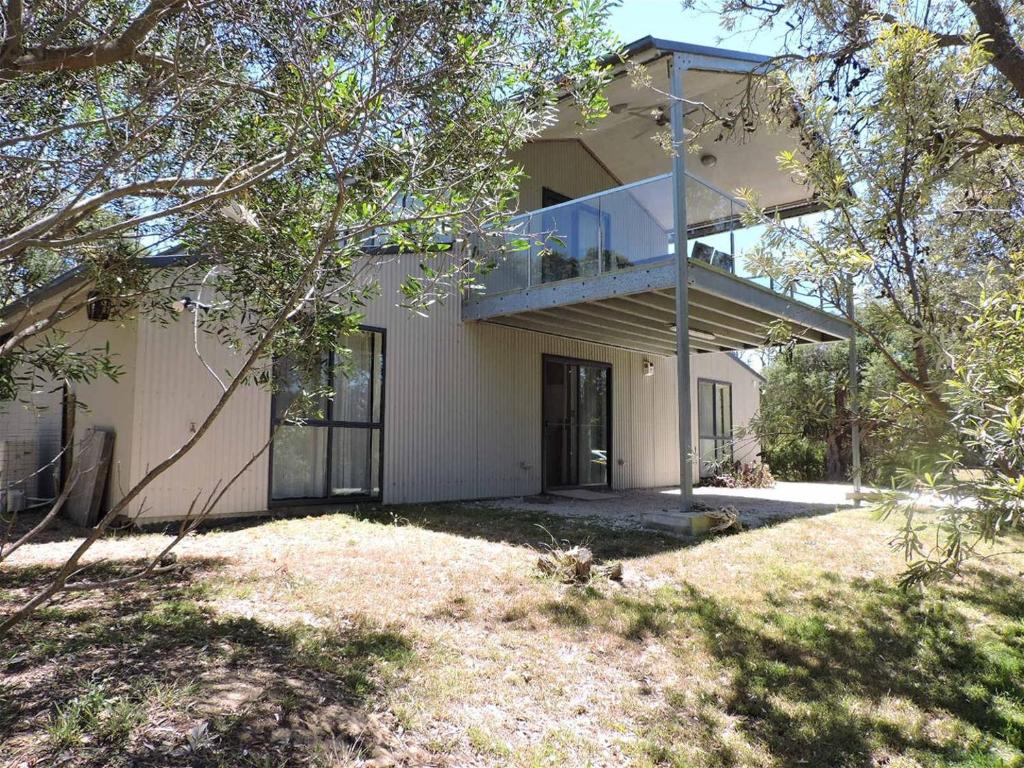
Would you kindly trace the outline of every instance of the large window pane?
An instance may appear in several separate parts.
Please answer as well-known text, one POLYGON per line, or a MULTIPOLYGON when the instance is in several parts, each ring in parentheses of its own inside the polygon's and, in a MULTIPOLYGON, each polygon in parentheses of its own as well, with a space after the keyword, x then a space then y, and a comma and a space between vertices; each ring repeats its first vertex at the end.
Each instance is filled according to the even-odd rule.
POLYGON ((698 452, 700 464, 700 475, 704 477, 712 473, 723 464, 732 461, 732 416, 731 383, 707 381, 698 381, 698 452))
POLYGON ((319 397, 303 403, 295 402, 297 397, 305 390, 322 392, 327 380, 326 364, 320 370, 320 380, 316 382, 314 373, 302 372, 291 358, 287 357, 274 362, 275 391, 272 400, 272 415, 275 420, 286 419, 290 421, 309 419, 324 419, 326 412, 326 401, 319 397))
POLYGON ((579 484, 585 485, 603 484, 607 482, 608 455, 607 426, 609 369, 603 367, 580 365, 578 369, 579 373, 578 423, 580 447, 579 452, 579 484))
POLYGON ((327 430, 323 428, 300 426, 282 425, 275 434, 273 445, 272 486, 272 498, 277 499, 318 498, 323 496, 325 488, 326 450, 327 430))
POLYGON ((334 375, 333 380, 335 392, 331 417, 332 421, 366 422, 371 420, 370 409, 370 401, 373 390, 373 349, 376 333, 360 333, 349 336, 344 340, 346 349, 340 349, 335 355, 334 375))
POLYGON ((713 396, 714 392, 712 382, 700 381, 698 384, 698 430, 700 436, 714 436, 714 405, 713 396))
POLYGON ((330 495, 335 496, 371 496, 379 493, 379 430, 358 428, 333 428, 331 432, 332 447, 331 466, 331 482, 330 495))

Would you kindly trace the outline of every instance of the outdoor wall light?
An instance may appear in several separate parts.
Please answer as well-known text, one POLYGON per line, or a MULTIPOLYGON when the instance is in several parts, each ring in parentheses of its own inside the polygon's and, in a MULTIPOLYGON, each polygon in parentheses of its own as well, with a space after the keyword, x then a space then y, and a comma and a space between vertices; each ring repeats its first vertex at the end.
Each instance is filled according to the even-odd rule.
POLYGON ((642 363, 643 377, 653 377, 655 372, 655 368, 654 363, 649 360, 644 359, 642 363))
POLYGON ((710 168, 715 166, 717 163, 717 157, 712 154, 705 154, 700 157, 700 162, 702 166, 710 168))

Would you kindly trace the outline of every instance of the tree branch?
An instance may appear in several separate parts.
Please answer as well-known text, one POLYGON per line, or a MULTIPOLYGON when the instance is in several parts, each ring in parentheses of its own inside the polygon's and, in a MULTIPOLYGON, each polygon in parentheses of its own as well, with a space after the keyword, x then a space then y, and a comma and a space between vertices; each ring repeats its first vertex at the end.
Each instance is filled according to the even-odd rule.
MULTIPOLYGON (((26 47, 17 43, 20 38, 20 13, 18 26, 19 36, 13 44, 19 49, 13 56, 6 50, 0 61, 7 61, 0 69, 0 80, 8 79, 25 74, 65 70, 80 71, 111 64, 131 58, 155 27, 166 17, 182 8, 191 0, 152 0, 142 13, 129 23, 121 35, 110 41, 103 42, 99 41, 76 46, 52 47, 26 47)), ((21 4, 13 0, 8 6, 21 4)), ((5 40, 5 49, 9 46, 5 40)), ((7 40, 12 39, 9 33, 7 40)))
POLYGON ((974 16, 980 31, 986 38, 983 44, 985 48, 993 57, 992 65, 1005 76, 1016 91, 1019 97, 1024 98, 1024 51, 1013 35, 1010 24, 1003 9, 997 0, 963 0, 974 16))

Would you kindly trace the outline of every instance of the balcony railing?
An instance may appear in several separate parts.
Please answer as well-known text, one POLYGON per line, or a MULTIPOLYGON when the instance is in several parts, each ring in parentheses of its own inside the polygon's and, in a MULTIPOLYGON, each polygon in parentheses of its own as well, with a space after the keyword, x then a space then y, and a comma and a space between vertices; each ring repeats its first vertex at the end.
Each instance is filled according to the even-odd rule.
MULTIPOLYGON (((488 295, 512 292, 549 283, 666 263, 675 257, 676 248, 673 219, 672 173, 668 173, 513 217, 503 252, 494 269, 480 279, 488 295)), ((752 228, 744 227, 739 219, 745 204, 688 173, 686 183, 687 236, 689 257, 736 274, 737 241, 757 239, 752 228)), ((818 298, 786 291, 805 303, 819 304, 818 298)), ((773 289, 768 279, 741 275, 773 289)))

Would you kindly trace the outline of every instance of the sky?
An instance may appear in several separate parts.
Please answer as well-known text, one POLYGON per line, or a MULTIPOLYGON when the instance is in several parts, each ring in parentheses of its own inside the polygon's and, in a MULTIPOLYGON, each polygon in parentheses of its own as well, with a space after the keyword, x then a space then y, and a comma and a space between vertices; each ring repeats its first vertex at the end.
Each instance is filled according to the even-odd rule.
MULTIPOLYGON (((746 29, 728 32, 721 27, 717 13, 683 10, 681 0, 622 0, 621 5, 613 10, 609 24, 625 44, 649 35, 677 41, 728 48, 770 55, 779 52, 780 44, 777 35, 771 31, 754 31, 748 24, 746 29)), ((716 5, 713 0, 709 0, 709 5, 716 5)))

